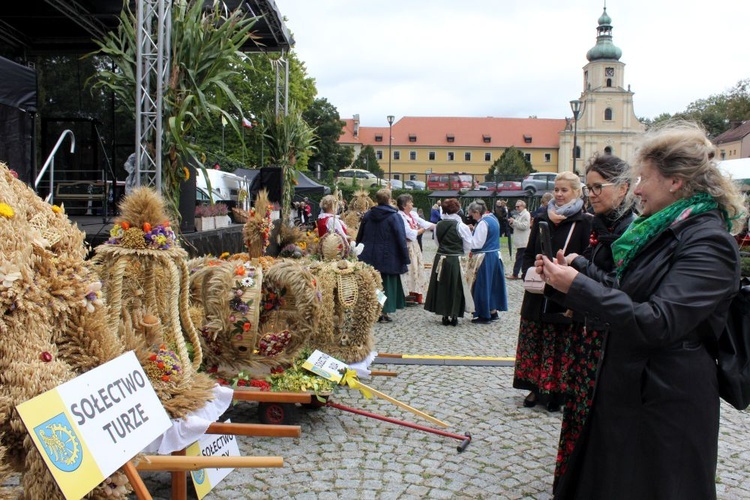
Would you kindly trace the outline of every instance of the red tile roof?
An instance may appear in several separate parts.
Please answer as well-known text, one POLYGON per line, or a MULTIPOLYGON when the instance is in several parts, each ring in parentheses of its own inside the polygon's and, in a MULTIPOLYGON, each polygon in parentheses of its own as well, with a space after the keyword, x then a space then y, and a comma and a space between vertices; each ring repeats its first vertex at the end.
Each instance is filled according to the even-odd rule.
MULTIPOLYGON (((452 117, 404 117, 393 123, 393 146, 448 146, 453 143, 465 147, 504 147, 515 146, 521 148, 559 148, 559 132, 565 129, 566 119, 512 118, 496 118, 492 117, 478 118, 452 117), (453 136, 454 142, 448 142, 448 136, 453 136), (490 137, 490 143, 484 142, 484 137, 490 137), (410 136, 416 137, 416 141, 410 142, 410 136), (526 142, 525 138, 531 137, 531 142, 526 142)), ((388 127, 359 127, 359 135, 356 139, 353 134, 354 124, 352 119, 345 119, 344 133, 339 139, 340 143, 388 144, 388 127), (375 141, 375 135, 381 135, 382 141, 375 141)))
POLYGON ((713 142, 716 144, 720 144, 725 143, 741 140, 749 134, 750 134, 750 120, 748 120, 743 122, 738 126, 724 132, 716 137, 713 142))

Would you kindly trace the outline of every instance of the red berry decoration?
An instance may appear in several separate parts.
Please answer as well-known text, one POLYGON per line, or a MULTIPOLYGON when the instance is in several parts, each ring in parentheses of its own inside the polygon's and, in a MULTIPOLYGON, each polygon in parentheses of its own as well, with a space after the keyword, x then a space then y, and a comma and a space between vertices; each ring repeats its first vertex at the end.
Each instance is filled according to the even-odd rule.
POLYGON ((51 362, 53 358, 51 353, 46 351, 41 353, 40 358, 43 362, 51 362))

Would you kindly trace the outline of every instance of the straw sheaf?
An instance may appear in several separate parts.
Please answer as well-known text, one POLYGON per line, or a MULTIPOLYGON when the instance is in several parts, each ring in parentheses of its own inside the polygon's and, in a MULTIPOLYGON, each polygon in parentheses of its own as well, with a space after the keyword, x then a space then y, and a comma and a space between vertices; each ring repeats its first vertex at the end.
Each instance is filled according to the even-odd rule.
POLYGON ((3 271, 19 277, 0 287, 0 414, 0 481, 4 482, 8 470, 12 468, 22 473, 21 483, 24 498, 63 498, 14 408, 19 404, 61 384, 117 355, 122 350, 115 337, 108 335, 104 327, 106 312, 103 304, 99 304, 89 313, 85 297, 89 286, 99 280, 83 260, 87 252, 84 242, 84 234, 72 225, 62 210, 56 212, 23 183, 12 176, 5 165, 0 164, 0 201, 12 209, 12 215, 0 218, 0 265, 6 266, 3 271))
POLYGON ((202 352, 199 333, 196 329, 189 313, 189 273, 185 251, 174 247, 166 250, 154 251, 122 248, 114 245, 101 245, 93 259, 104 280, 107 300, 110 308, 109 327, 117 331, 128 349, 134 349, 139 358, 148 358, 156 345, 165 344, 176 353, 180 360, 183 375, 177 380, 166 382, 159 379, 151 380, 162 403, 172 418, 178 418, 203 406, 211 395, 211 385, 206 382, 205 377, 198 377, 197 369, 202 361, 202 352), (194 356, 191 362, 187 349, 186 338, 194 345, 194 356), (124 321, 128 327, 124 329, 120 326, 124 321))
POLYGON ((318 329, 311 338, 310 345, 347 363, 357 362, 366 358, 372 350, 373 345, 372 328, 380 314, 381 307, 377 299, 376 291, 383 286, 379 273, 369 265, 359 262, 341 261, 335 262, 324 262, 310 267, 322 292, 322 310, 318 329), (356 294, 352 296, 351 289, 356 290, 356 294))
POLYGON ((263 235, 263 231, 266 226, 270 225, 270 221, 266 217, 266 212, 270 205, 267 190, 261 190, 256 198, 254 206, 254 211, 251 211, 243 228, 243 237, 248 254, 252 258, 256 258, 262 256, 265 250, 265 243, 263 235))
POLYGON ((148 223, 154 226, 162 224, 166 221, 170 220, 166 211, 163 198, 152 189, 147 187, 137 187, 120 202, 119 207, 121 216, 115 221, 118 223, 123 222, 127 222, 133 227, 142 227, 144 223, 148 223))
POLYGON ((317 252, 324 260, 329 261, 342 259, 346 258, 350 251, 349 243, 344 235, 336 233, 328 232, 320 238, 317 248, 317 252))
MULTIPOLYGON (((228 318, 230 314, 230 301, 233 297, 232 289, 235 284, 234 270, 239 263, 246 260, 237 258, 226 261, 218 261, 214 259, 194 259, 188 264, 192 271, 190 279, 191 283, 191 294, 194 298, 191 313, 194 322, 204 333, 200 341, 203 354, 203 365, 217 376, 230 381, 240 371, 257 373, 260 378, 267 376, 271 367, 278 365, 278 359, 259 356, 250 350, 242 351, 233 341, 228 318)), ((256 319, 254 329, 242 336, 250 336, 249 342, 256 346, 259 337, 256 319)))
MULTIPOLYGON (((292 334, 292 338, 285 350, 285 354, 293 358, 301 348, 305 346, 318 327, 321 311, 321 302, 317 281, 311 272, 294 260, 281 260, 264 272, 264 287, 270 286, 276 289, 287 289, 283 305, 277 311, 279 318, 286 322, 292 334)), ((277 321, 276 332, 285 329, 279 320, 277 321)))

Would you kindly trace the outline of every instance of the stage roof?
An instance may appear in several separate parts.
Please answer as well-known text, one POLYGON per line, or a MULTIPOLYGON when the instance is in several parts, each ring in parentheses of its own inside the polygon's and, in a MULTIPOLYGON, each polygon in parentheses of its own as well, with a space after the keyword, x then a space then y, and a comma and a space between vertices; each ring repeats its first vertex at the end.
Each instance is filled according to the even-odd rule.
MULTIPOLYGON (((119 14, 123 6, 123 0, 1 0, 0 5, 0 44, 10 48, 15 52, 27 55, 72 54, 83 54, 95 51, 98 47, 91 40, 117 28, 119 14)), ((250 15, 263 16, 255 24, 252 30, 258 38, 254 41, 250 41, 242 48, 248 52, 287 50, 294 45, 294 41, 285 25, 274 0, 224 0, 230 10, 242 5, 250 15)), ((131 8, 135 10, 135 0, 131 0, 131 8)), ((206 0, 207 5, 211 5, 211 0, 206 0)))

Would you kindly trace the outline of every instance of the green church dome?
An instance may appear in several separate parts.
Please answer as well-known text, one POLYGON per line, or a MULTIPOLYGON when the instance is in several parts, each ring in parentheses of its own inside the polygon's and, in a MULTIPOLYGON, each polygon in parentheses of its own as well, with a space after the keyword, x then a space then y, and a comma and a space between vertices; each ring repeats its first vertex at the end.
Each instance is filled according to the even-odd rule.
POLYGON ((586 56, 589 61, 602 60, 619 60, 622 54, 621 49, 615 46, 612 41, 612 30, 611 19, 606 11, 606 6, 598 21, 597 34, 597 42, 595 46, 588 51, 586 56))

